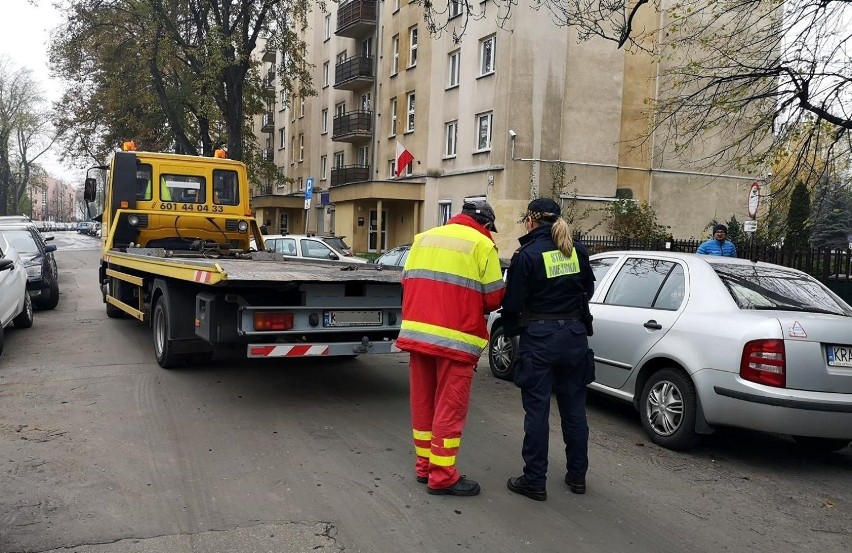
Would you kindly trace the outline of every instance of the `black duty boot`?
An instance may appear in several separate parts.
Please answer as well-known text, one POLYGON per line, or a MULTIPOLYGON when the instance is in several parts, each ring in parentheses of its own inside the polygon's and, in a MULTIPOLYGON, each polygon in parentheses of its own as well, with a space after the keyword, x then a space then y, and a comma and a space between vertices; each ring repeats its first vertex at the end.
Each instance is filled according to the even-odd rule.
POLYGON ((507 486, 510 491, 523 495, 538 501, 545 501, 547 497, 547 493, 545 488, 536 488, 529 485, 524 475, 518 477, 513 477, 508 479, 507 486))
POLYGON ((585 480, 572 481, 567 473, 565 477, 565 482, 569 487, 570 491, 575 494, 586 494, 586 485, 585 480))
POLYGON ((438 488, 427 487, 428 493, 434 495, 474 496, 479 494, 481 490, 479 483, 470 479, 467 479, 463 474, 460 479, 453 485, 447 488, 436 489, 438 488))

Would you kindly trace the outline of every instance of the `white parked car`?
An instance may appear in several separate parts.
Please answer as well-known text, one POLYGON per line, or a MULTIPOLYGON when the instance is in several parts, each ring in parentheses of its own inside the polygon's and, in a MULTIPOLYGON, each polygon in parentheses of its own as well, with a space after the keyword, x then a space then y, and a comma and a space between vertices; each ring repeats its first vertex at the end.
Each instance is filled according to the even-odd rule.
MULTIPOLYGON (((284 235, 264 235, 264 250, 292 257, 315 260, 343 261, 353 263, 367 263, 366 259, 350 256, 343 252, 337 250, 318 236, 288 234, 284 235)), ((258 249, 253 240, 250 247, 258 249)))
MULTIPOLYGON (((589 257, 598 282, 589 304, 594 318, 594 335, 588 340, 595 353, 596 379, 589 388, 634 404, 651 441, 672 449, 685 449, 716 427, 731 426, 788 435, 811 449, 840 450, 852 441, 852 308, 820 282, 800 271, 776 265, 733 258, 677 253, 631 251, 602 253, 589 257)), ((511 379, 516 340, 505 337, 498 311, 489 315, 489 360, 493 374, 500 378, 511 379)))
POLYGON ((0 354, 2 354, 4 341, 4 329, 13 323, 16 328, 28 328, 32 326, 34 317, 32 301, 27 290, 27 272, 16 251, 5 239, 0 236, 0 354))

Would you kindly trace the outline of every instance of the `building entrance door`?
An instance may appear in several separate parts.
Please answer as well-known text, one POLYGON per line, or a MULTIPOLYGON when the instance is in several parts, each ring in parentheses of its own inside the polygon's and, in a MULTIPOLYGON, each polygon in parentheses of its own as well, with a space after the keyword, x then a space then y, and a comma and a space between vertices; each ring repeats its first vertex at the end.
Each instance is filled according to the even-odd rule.
POLYGON ((377 210, 371 209, 369 213, 368 244, 368 252, 376 252, 377 248, 378 240, 381 240, 381 250, 386 252, 387 246, 387 230, 388 210, 382 210, 381 230, 377 232, 377 210))

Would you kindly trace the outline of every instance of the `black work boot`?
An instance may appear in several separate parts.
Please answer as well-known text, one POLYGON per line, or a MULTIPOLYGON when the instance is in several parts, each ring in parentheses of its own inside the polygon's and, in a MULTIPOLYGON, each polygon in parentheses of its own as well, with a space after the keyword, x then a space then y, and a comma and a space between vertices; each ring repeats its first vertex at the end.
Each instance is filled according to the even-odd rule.
POLYGON ((463 474, 460 479, 454 484, 447 488, 437 488, 427 487, 427 493, 434 495, 474 496, 479 494, 481 490, 479 483, 470 479, 467 479, 463 474))
POLYGON ((575 494, 586 494, 586 485, 585 480, 572 481, 567 473, 565 477, 565 482, 569 487, 570 491, 575 494))
POLYGON ((523 495, 538 501, 545 501, 547 497, 547 493, 545 488, 536 488, 529 485, 524 475, 518 477, 513 477, 508 479, 507 486, 510 491, 523 495))

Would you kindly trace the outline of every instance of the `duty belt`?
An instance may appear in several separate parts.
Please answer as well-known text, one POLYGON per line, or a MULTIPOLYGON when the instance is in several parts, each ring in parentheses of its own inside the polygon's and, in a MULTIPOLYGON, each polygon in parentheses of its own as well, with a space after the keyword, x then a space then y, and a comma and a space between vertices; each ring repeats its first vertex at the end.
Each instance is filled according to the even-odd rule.
POLYGON ((576 309, 571 311, 563 313, 528 313, 525 317, 528 321, 541 320, 582 320, 583 314, 581 309, 576 309))

